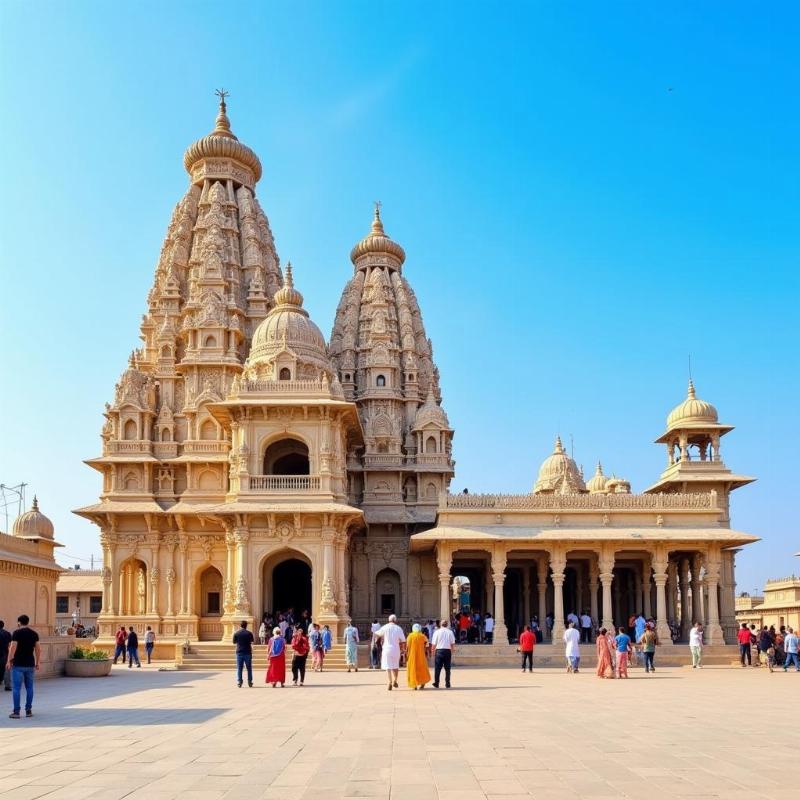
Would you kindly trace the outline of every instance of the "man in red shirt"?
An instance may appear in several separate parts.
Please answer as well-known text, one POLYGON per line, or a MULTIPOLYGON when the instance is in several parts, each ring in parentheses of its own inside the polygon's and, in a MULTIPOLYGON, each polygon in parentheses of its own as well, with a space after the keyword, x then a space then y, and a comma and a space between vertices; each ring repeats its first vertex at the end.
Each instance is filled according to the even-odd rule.
POLYGON ((741 666, 743 667, 751 665, 751 636, 750 631, 746 623, 742 623, 741 627, 738 631, 737 638, 739 645, 741 666))
POLYGON ((536 639, 531 630, 530 625, 526 625, 519 638, 519 651, 522 655, 522 672, 526 672, 526 661, 528 665, 528 671, 532 673, 532 660, 536 639))

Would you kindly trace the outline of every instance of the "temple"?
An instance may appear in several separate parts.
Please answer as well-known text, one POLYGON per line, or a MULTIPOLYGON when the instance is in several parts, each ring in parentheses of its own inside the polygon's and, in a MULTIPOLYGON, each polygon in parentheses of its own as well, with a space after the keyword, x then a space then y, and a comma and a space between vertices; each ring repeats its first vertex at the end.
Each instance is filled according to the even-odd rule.
POLYGON ((665 432, 657 439, 668 451, 665 472, 642 494, 633 494, 629 481, 605 474, 600 464, 588 481, 557 438, 528 495, 451 495, 453 430, 442 405, 439 375, 416 296, 404 273, 406 253, 386 232, 378 204, 368 234, 351 249, 352 276, 342 292, 329 344, 306 310, 290 264, 282 270, 268 220, 255 194, 263 170, 256 154, 232 133, 223 92, 214 130, 188 147, 183 159, 190 183, 169 224, 141 325, 142 346, 133 351, 105 411, 100 455, 87 461, 102 477, 100 501, 75 512, 98 525, 103 553, 99 643, 110 642, 119 624, 154 627, 160 647, 227 638, 241 619, 258 620, 266 610, 305 609, 339 635, 351 618, 363 630, 373 618, 395 612, 402 621, 449 615, 453 609, 453 586, 469 586, 469 606, 497 617, 496 639, 513 638, 532 614, 554 614, 553 637, 560 635, 566 613, 588 609, 597 622, 608 626, 640 611, 655 617, 665 642, 675 625, 684 636, 694 620, 706 621, 709 643, 734 642, 734 553, 757 537, 730 528, 730 492, 754 479, 731 472, 722 460, 719 440, 733 428, 719 423, 716 408, 698 398, 690 381, 686 399, 669 414, 665 432))

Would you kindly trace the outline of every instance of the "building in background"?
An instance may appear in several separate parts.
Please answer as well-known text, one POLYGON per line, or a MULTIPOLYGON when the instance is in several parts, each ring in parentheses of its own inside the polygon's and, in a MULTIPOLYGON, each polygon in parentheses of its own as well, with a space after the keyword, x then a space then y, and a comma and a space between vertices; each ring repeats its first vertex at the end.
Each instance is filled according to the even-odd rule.
POLYGON ((56 588, 56 625, 60 628, 66 628, 78 622, 90 631, 96 628, 98 616, 102 608, 102 570, 71 569, 62 571, 59 576, 56 588))
POLYGON ((74 638, 56 635, 55 602, 57 581, 62 570, 55 561, 54 550, 62 545, 55 541, 53 523, 39 510, 38 501, 34 496, 32 508, 19 516, 14 523, 11 534, 0 533, 0 617, 9 631, 13 632, 17 624, 16 620, 22 614, 28 615, 31 627, 39 633, 42 651, 41 662, 41 674, 46 677, 63 673, 63 662, 74 642, 74 638))
POLYGON ((793 575, 787 577, 767 580, 762 597, 753 597, 743 594, 736 598, 736 615, 737 623, 755 624, 759 628, 763 626, 774 626, 777 631, 781 626, 792 627, 796 632, 800 630, 800 577, 793 575))
POLYGON ((714 406, 698 398, 691 382, 685 399, 670 414, 659 442, 667 448, 667 469, 643 495, 632 494, 630 483, 598 469, 588 482, 559 439, 541 467, 530 495, 448 495, 453 472, 452 428, 442 405, 439 375, 416 296, 406 276, 406 251, 386 234, 378 204, 368 234, 350 252, 353 272, 340 298, 329 345, 304 308, 289 265, 281 270, 269 222, 255 195, 262 170, 258 156, 233 134, 222 97, 214 131, 192 144, 183 156, 190 187, 176 207, 160 254, 141 327, 142 347, 132 353, 104 415, 101 455, 87 461, 103 478, 100 501, 75 512, 98 525, 103 554, 100 636, 109 645, 117 625, 152 626, 162 647, 190 641, 227 639, 240 619, 257 620, 267 611, 307 609, 338 635, 350 618, 363 629, 376 616, 395 612, 402 621, 450 614, 455 576, 469 580, 471 608, 496 616, 495 642, 514 636, 533 613, 555 612, 557 636, 567 612, 587 610, 603 625, 623 623, 637 611, 657 617, 662 641, 670 642, 670 627, 685 637, 693 621, 703 620, 710 644, 735 641, 734 552, 757 537, 730 529, 730 493, 754 479, 729 471, 721 458, 720 441, 733 427, 720 423, 714 406))

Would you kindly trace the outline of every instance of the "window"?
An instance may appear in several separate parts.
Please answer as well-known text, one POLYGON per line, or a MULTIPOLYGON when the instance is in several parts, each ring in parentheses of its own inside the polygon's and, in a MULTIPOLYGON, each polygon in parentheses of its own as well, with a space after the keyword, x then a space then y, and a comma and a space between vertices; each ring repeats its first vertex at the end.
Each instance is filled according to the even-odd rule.
POLYGON ((344 380, 348 382, 351 380, 351 376, 349 373, 345 373, 344 378, 344 380))
POLYGON ((101 612, 102 604, 102 596, 90 596, 89 601, 89 614, 98 614, 101 612))
POLYGON ((207 593, 207 610, 209 615, 220 614, 220 593, 215 591, 207 593))
POLYGON ((378 375, 376 379, 376 384, 378 387, 382 387, 386 386, 386 379, 384 375, 378 375))
POLYGON ((284 381, 291 380, 291 372, 289 368, 284 367, 279 370, 279 380, 284 381))
POLYGON ((395 613, 395 594, 381 594, 381 615, 387 615, 395 613))
POLYGON ((57 596, 56 601, 56 614, 68 614, 68 596, 57 596))

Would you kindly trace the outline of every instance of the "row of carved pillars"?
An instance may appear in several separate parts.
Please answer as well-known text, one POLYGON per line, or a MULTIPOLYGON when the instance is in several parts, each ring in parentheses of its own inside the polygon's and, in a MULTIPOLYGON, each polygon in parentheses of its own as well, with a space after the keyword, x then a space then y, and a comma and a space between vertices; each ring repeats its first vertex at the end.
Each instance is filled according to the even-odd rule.
MULTIPOLYGON (((522 558, 516 552, 511 558, 504 548, 486 548, 488 559, 484 559, 485 593, 482 610, 491 610, 495 619, 495 642, 504 642, 509 633, 514 637, 535 613, 544 631, 547 612, 554 612, 553 641, 560 641, 565 628, 565 617, 571 610, 578 614, 588 610, 595 624, 610 629, 627 625, 629 617, 641 613, 647 618, 655 617, 660 640, 666 644, 672 641, 670 623, 678 625, 682 639, 687 639, 690 626, 698 620, 704 624, 707 643, 720 644, 735 634, 733 552, 710 548, 705 553, 695 552, 668 554, 661 548, 647 555, 619 552, 607 549, 585 556, 567 559, 563 552, 542 553, 522 558), (506 592, 506 583, 513 583, 518 592, 506 592), (509 613, 504 609, 507 595, 511 600, 509 613)), ((440 542, 436 553, 441 593, 440 614, 448 617, 451 610, 451 580, 460 570, 453 565, 453 552, 440 542)))

